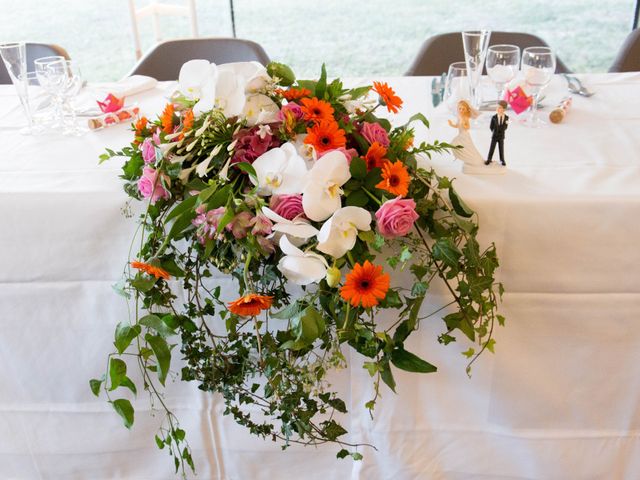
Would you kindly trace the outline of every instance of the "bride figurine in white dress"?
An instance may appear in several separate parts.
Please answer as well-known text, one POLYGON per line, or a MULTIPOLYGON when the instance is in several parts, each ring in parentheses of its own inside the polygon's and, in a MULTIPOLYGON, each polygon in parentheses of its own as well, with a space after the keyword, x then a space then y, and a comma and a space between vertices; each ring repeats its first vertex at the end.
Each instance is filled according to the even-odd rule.
POLYGON ((475 146, 469 132, 470 126, 470 119, 478 117, 479 112, 472 107, 468 101, 464 100, 460 100, 457 104, 458 121, 455 123, 450 120, 448 122, 451 127, 458 128, 459 134, 449 143, 455 146, 460 146, 464 148, 452 150, 453 155, 458 159, 464 162, 462 172, 468 174, 501 174, 505 173, 505 169, 501 168, 493 168, 492 165, 485 165, 485 160, 475 146))

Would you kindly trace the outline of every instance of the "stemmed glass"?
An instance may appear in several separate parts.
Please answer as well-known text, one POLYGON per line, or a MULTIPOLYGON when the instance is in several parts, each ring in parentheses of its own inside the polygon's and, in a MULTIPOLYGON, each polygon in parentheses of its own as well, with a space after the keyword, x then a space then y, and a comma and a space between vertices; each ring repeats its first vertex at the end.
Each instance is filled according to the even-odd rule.
POLYGON ((457 104, 461 99, 469 100, 471 96, 469 78, 467 68, 465 62, 454 62, 449 67, 445 85, 444 100, 445 103, 452 114, 457 115, 457 104))
POLYGON ((59 62, 65 61, 65 58, 61 56, 49 56, 39 58, 34 61, 35 71, 40 86, 51 96, 53 107, 53 115, 51 128, 55 128, 61 126, 63 121, 62 102, 61 93, 63 89, 64 80, 64 72, 60 71, 54 71, 49 69, 49 65, 59 62))
POLYGON ((77 95, 81 89, 83 84, 83 79, 80 69, 76 63, 70 60, 65 59, 49 63, 47 67, 50 78, 57 79, 62 79, 59 91, 61 106, 63 130, 63 134, 68 135, 77 135, 85 132, 86 130, 79 127, 76 120, 76 114, 71 102, 77 95))
POLYGON ((535 127, 546 124, 537 114, 539 97, 542 90, 548 85, 552 78, 556 68, 556 58, 554 53, 550 47, 530 47, 523 50, 522 59, 522 70, 525 82, 529 91, 533 95, 534 99, 529 118, 524 123, 532 127, 535 127))
POLYGON ((476 31, 468 31, 462 32, 462 36, 466 65, 470 82, 471 98, 472 104, 475 108, 479 108, 481 103, 480 92, 478 86, 483 70, 491 33, 489 30, 480 30, 476 31))
POLYGON ((0 45, 0 56, 17 91, 20 102, 23 108, 28 122, 28 126, 19 132, 25 134, 33 133, 32 126, 33 128, 32 115, 29 102, 28 93, 27 67, 26 58, 26 46, 24 42, 8 43, 0 45))
POLYGON ((520 64, 520 47, 513 45, 493 45, 488 48, 486 63, 487 74, 494 84, 496 88, 498 97, 498 101, 504 99, 504 91, 507 84, 514 79, 518 72, 520 64))

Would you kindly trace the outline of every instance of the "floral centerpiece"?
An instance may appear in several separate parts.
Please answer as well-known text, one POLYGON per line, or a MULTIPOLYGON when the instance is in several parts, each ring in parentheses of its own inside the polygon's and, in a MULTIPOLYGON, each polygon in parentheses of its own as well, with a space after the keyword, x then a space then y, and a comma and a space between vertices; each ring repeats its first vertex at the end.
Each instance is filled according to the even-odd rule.
POLYGON ((118 324, 106 374, 89 382, 96 396, 103 391, 128 428, 134 423, 134 410, 128 397, 114 398, 116 391, 130 390, 135 396, 138 387, 127 371, 134 365, 140 369, 141 385, 167 414, 155 441, 174 456, 176 470, 194 466, 185 433, 163 399, 162 388, 171 374, 171 358, 182 357, 181 380, 196 382, 201 390, 221 394, 226 405, 225 412, 255 435, 289 444, 316 445, 331 441, 338 446, 337 457, 362 458, 357 443, 347 443, 339 415, 347 413, 346 404, 327 382, 328 372, 347 366, 343 350, 349 347, 360 353, 373 382, 372 398, 363 406, 373 412, 383 384, 395 391, 394 368, 417 373, 436 372, 436 367, 405 348, 405 342, 427 316, 442 314, 443 330, 437 341, 445 345, 456 340, 457 331, 476 344, 464 352, 471 364, 483 350, 493 351, 493 326, 505 320, 497 313, 497 299, 503 288, 493 280, 498 263, 494 245, 482 249, 477 240, 477 218, 456 192, 451 181, 428 166, 429 155, 454 147, 443 143, 416 143, 412 121, 429 126, 423 114, 414 115, 407 124, 393 127, 385 117, 398 112, 403 102, 386 83, 374 82, 372 87, 346 88, 339 79, 328 81, 324 66, 318 81, 296 80, 290 68, 273 62, 267 68, 255 63, 216 65, 197 59, 182 66, 177 90, 157 120, 138 119, 132 144, 118 152, 109 150, 101 158, 126 157, 122 175, 128 195, 146 203, 138 231, 140 249, 127 265, 119 291, 133 302, 133 318, 118 324), (424 312, 423 303, 432 282, 443 282, 451 296, 450 304, 434 312, 424 312), (237 285, 237 297, 230 298, 215 281, 220 272, 237 285), (395 283, 392 271, 406 270, 412 281, 395 283), (394 321, 378 322, 384 310, 394 321), (256 406, 263 415, 254 419, 256 406))

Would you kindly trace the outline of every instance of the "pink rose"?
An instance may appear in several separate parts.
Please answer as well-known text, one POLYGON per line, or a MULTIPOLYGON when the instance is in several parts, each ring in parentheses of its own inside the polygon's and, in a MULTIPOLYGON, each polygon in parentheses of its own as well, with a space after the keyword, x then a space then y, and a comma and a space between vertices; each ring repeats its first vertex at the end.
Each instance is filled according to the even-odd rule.
POLYGON ((289 220, 292 220, 303 213, 302 198, 302 194, 285 194, 281 195, 275 195, 271 197, 270 208, 279 215, 289 220))
POLYGON ((360 133, 370 144, 377 142, 386 148, 389 146, 389 140, 388 135, 386 131, 380 124, 374 123, 364 122, 361 128, 360 133))
POLYGON ((328 150, 319 154, 318 160, 328 153, 332 152, 333 151, 339 151, 344 154, 347 159, 348 163, 350 164, 352 159, 358 156, 357 150, 353 148, 347 149, 343 147, 339 147, 339 148, 331 150, 328 150))
POLYGON ((388 238, 399 237, 407 235, 419 217, 415 210, 416 204, 413 199, 404 199, 397 197, 396 199, 390 200, 384 203, 375 214, 378 232, 383 236, 388 238))
POLYGON ((151 138, 146 138, 140 146, 140 148, 145 165, 146 164, 154 163, 156 158, 155 147, 151 138))
POLYGON ((284 105, 277 115, 277 120, 284 122, 290 118, 295 121, 303 119, 304 115, 301 108, 299 104, 293 103, 289 103, 284 105))
POLYGON ((170 193, 163 187, 163 181, 168 184, 170 179, 166 175, 162 174, 150 167, 144 167, 142 176, 138 181, 138 190, 144 198, 149 198, 151 204, 155 204, 160 198, 166 199, 170 197, 170 193))

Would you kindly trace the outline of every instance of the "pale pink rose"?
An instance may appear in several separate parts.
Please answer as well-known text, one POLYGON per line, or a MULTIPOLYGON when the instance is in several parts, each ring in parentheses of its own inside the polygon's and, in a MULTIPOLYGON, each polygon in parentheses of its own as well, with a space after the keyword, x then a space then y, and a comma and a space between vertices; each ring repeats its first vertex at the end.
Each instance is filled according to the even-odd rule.
POLYGON ((390 200, 384 203, 375 214, 378 232, 383 236, 388 238, 405 236, 409 233, 415 222, 419 217, 415 210, 416 204, 413 199, 404 199, 397 197, 396 199, 390 200))
POLYGON ((348 163, 350 164, 352 159, 358 156, 358 152, 353 148, 347 149, 343 147, 339 147, 339 148, 331 150, 328 150, 319 154, 318 160, 324 156, 325 155, 333 151, 339 151, 344 154, 347 159, 348 163))
POLYGON ((271 197, 270 208, 279 215, 289 220, 292 220, 303 213, 302 198, 302 194, 285 194, 281 195, 275 195, 271 197))
POLYGON ((140 148, 145 165, 146 164, 154 163, 156 158, 155 149, 152 138, 146 138, 140 146, 140 148))
POLYGON ((360 133, 370 144, 377 142, 386 148, 389 146, 389 140, 388 135, 385 129, 380 125, 376 123, 363 122, 360 133))
POLYGON ((289 103, 284 105, 277 115, 277 120, 284 122, 290 118, 296 121, 303 119, 304 115, 301 108, 299 104, 293 103, 289 103))
POLYGON ((149 198, 151 204, 155 204, 160 198, 167 199, 170 197, 170 193, 164 188, 162 180, 163 180, 167 183, 170 181, 166 175, 162 174, 150 167, 144 167, 142 176, 138 181, 138 190, 144 198, 149 198))

